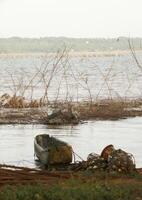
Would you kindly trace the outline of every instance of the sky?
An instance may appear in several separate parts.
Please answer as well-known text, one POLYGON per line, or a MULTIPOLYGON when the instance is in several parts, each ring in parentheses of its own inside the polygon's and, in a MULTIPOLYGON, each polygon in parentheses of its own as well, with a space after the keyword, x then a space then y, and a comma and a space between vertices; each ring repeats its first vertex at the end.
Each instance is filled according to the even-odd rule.
POLYGON ((103 38, 101 37, 109 38, 122 36, 131 37, 142 37, 142 0, 0 0, 0 37, 10 37, 14 36, 25 37, 44 37, 53 36, 57 37, 62 36, 68 37, 83 38, 97 38, 95 37, 103 38))

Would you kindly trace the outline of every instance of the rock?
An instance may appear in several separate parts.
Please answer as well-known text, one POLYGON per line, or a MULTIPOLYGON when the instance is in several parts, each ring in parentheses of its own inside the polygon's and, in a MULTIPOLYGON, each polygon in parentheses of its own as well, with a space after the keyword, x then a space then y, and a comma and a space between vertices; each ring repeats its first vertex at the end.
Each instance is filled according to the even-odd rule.
POLYGON ((118 173, 122 172, 125 173, 129 173, 134 172, 136 168, 135 163, 135 161, 133 155, 126 152, 120 149, 116 150, 113 146, 114 145, 107 145, 103 150, 100 156, 98 154, 92 153, 88 155, 87 162, 87 168, 85 169, 90 169, 92 170, 97 169, 101 171, 101 170, 105 170, 111 173, 117 172, 118 173))
POLYGON ((105 170, 107 168, 107 164, 105 160, 99 155, 95 153, 90 153, 87 158, 87 169, 94 169, 105 170))
POLYGON ((110 156, 109 155, 108 162, 108 169, 109 171, 124 172, 129 173, 134 171, 136 166, 135 167, 134 159, 132 155, 133 154, 130 154, 120 149, 116 150, 114 150, 110 156))
POLYGON ((93 160, 99 159, 100 157, 101 156, 95 153, 90 153, 87 158, 88 163, 89 162, 93 160))
POLYGON ((52 125, 56 125, 69 124, 78 124, 79 122, 79 118, 76 112, 72 112, 74 111, 71 109, 63 109, 65 110, 58 109, 60 110, 52 111, 54 112, 50 115, 48 115, 47 123, 52 125))

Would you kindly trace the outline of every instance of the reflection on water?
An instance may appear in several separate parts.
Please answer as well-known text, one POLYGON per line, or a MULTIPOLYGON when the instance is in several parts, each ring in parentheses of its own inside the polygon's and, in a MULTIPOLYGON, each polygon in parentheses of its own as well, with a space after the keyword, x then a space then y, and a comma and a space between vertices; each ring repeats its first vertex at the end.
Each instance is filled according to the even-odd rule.
POLYGON ((72 126, 65 126, 57 128, 47 127, 49 126, 38 125, 34 126, 30 125, 18 125, 14 126, 10 125, 0 125, 0 139, 1 143, 0 148, 0 163, 12 164, 17 165, 35 167, 33 145, 35 135, 45 133, 50 134, 71 144, 75 152, 85 159, 90 152, 95 152, 100 154, 102 150, 105 146, 109 144, 113 144, 116 148, 120 148, 127 151, 131 153, 135 156, 136 160, 137 167, 142 166, 142 158, 141 154, 142 140, 142 132, 141 134, 142 126, 142 117, 137 117, 135 118, 131 118, 123 120, 115 121, 90 121, 84 124, 80 124, 76 126, 70 127, 72 126))

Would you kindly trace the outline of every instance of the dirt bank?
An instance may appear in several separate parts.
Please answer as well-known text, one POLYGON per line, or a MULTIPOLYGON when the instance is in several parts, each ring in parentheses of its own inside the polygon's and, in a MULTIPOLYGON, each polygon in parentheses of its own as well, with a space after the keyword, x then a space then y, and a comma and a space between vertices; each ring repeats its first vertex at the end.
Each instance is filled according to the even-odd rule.
POLYGON ((44 122, 44 117, 45 119, 44 112, 42 109, 34 108, 24 108, 20 109, 6 108, 1 108, 0 111, 0 124, 43 124, 44 122))
POLYGON ((49 172, 45 170, 40 171, 42 170, 33 169, 29 168, 12 166, 6 165, 0 165, 0 187, 6 185, 24 184, 30 184, 38 182, 43 183, 49 184, 55 182, 56 182, 60 179, 65 180, 63 179, 67 179, 71 177, 71 173, 69 172, 49 172))
POLYGON ((72 178, 78 179, 82 179, 80 180, 86 181, 91 178, 91 181, 93 177, 95 179, 93 180, 104 181, 107 177, 107 181, 110 181, 115 183, 126 182, 130 182, 132 183, 137 182, 141 182, 142 184, 142 168, 137 169, 137 170, 134 176, 134 174, 119 174, 115 175, 106 173, 94 172, 96 173, 93 172, 91 176, 86 176, 85 173, 80 172, 66 171, 56 171, 50 172, 46 170, 40 170, 22 167, 19 167, 7 165, 0 165, 0 187, 7 185, 11 185, 28 184, 42 183, 45 184, 52 184, 60 182, 61 180, 64 181, 68 179, 74 179, 72 178), (140 178, 138 179, 134 179, 136 176, 140 178))
MULTIPOLYGON (((49 105, 44 107, 30 108, 9 108, 1 107, 0 110, 0 124, 50 124, 49 120, 49 116, 52 111, 61 110, 59 111, 66 110, 66 114, 65 118, 62 113, 62 115, 65 119, 68 114, 68 109, 72 109, 74 113, 78 115, 80 121, 92 119, 97 120, 114 120, 121 119, 129 117, 142 116, 142 102, 139 98, 138 100, 125 101, 121 100, 100 100, 102 101, 96 103, 90 102, 69 102, 65 103, 63 102, 59 102, 55 104, 53 103, 49 105)), ((65 120, 62 120, 58 119, 61 115, 57 116, 56 124, 58 124, 58 120, 60 121, 59 125, 60 124, 64 125, 65 120)), ((72 121, 68 120, 66 120, 66 124, 72 124, 72 121)), ((70 117, 67 118, 70 119, 70 117)))

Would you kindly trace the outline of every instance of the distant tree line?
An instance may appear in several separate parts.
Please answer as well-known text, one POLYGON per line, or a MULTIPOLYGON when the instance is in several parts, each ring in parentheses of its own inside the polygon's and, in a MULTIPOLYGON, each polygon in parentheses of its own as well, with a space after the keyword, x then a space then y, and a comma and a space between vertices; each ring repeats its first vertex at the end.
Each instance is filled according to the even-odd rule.
MULTIPOLYGON (((128 38, 124 37, 115 38, 111 39, 96 38, 92 39, 88 38, 76 38, 56 37, 35 38, 25 38, 13 37, 11 38, 0 38, 0 53, 33 53, 52 52, 56 52, 61 49, 62 49, 66 46, 68 48, 72 51, 78 52, 82 52, 89 51, 87 52, 102 51, 123 50, 128 50, 129 48, 128 42, 128 38)), ((138 50, 142 49, 142 38, 134 38, 130 41, 132 41, 133 47, 137 50, 138 50)))

